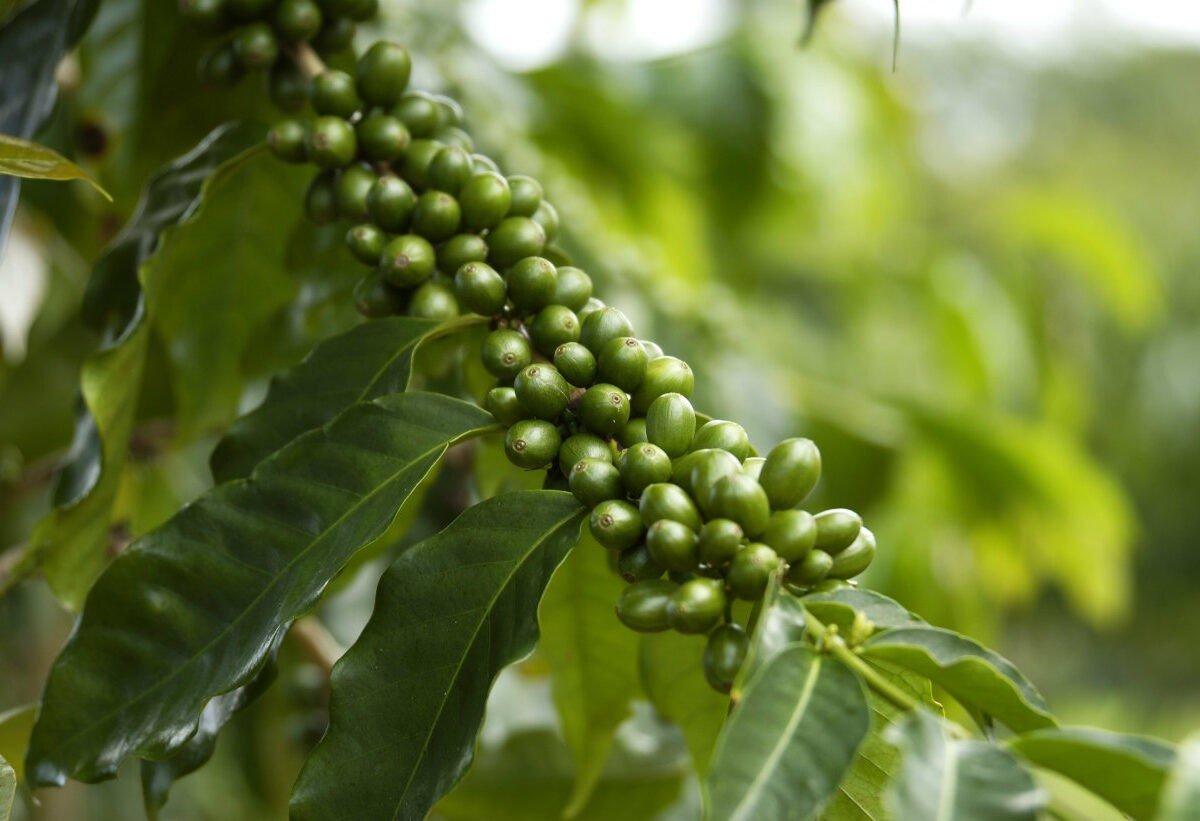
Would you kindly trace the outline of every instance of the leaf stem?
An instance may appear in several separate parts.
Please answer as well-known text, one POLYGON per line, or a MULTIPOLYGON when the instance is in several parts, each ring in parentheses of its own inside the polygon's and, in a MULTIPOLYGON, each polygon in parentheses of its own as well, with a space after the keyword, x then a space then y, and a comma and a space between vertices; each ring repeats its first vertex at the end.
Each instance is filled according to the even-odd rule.
POLYGON ((889 681, 851 649, 837 633, 815 617, 809 609, 805 608, 807 628, 824 649, 850 667, 876 692, 902 710, 912 710, 920 707, 920 702, 909 694, 904 692, 889 681))
POLYGON ((310 79, 322 74, 326 69, 326 65, 315 51, 308 43, 298 42, 290 48, 290 54, 299 69, 310 79))
POLYGON ((289 634, 309 660, 322 670, 327 680, 337 660, 344 654, 345 650, 322 622, 316 616, 306 616, 294 622, 289 634))

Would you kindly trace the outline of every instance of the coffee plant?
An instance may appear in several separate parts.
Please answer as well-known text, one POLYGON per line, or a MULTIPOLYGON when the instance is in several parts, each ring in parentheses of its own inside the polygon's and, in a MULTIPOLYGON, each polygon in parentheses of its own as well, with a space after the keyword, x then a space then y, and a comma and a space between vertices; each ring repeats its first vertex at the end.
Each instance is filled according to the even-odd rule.
MULTIPOLYGON (((147 812, 158 813, 173 782, 205 764, 225 723, 271 686, 277 652, 289 634, 327 667, 328 722, 296 780, 290 805, 296 819, 418 819, 440 813, 471 766, 489 695, 499 674, 534 651, 541 627, 575 779, 569 795, 551 807, 534 794, 517 796, 518 817, 652 817, 663 805, 639 806, 637 789, 606 810, 590 805, 635 695, 683 732, 698 798, 670 816, 717 819, 1001 819, 1114 817, 1200 819, 1200 756, 1195 748, 1058 723, 1036 688, 1008 661, 968 637, 935 626, 854 580, 886 548, 853 510, 804 508, 824 469, 818 444, 802 436, 755 448, 743 427, 692 407, 696 379, 687 362, 641 336, 619 306, 605 304, 559 244, 560 216, 544 186, 478 151, 456 100, 410 87, 411 59, 406 46, 382 38, 355 54, 356 28, 374 26, 376 0, 181 0, 186 48, 200 53, 206 96, 244 94, 257 75, 281 115, 266 132, 245 122, 223 124, 149 178, 136 213, 94 265, 83 312, 106 341, 85 367, 76 443, 59 476, 55 507, 24 553, 0 573, 4 591, 39 572, 79 621, 48 676, 25 751, 24 778, 32 788, 111 779, 126 758, 140 758, 147 812), (311 250, 317 268, 334 253, 359 260, 362 278, 345 298, 365 319, 320 340, 300 363, 275 378, 260 404, 225 427, 210 459, 215 486, 119 551, 107 526, 131 443, 135 403, 122 384, 140 374, 163 298, 156 268, 188 266, 198 288, 226 250, 187 231, 199 216, 227 222, 226 242, 239 242, 238 221, 241 172, 273 174, 288 163, 312 167, 306 189, 278 207, 302 209, 323 237, 336 230, 344 247, 311 250), (311 613, 340 579, 414 526, 413 510, 440 503, 453 521, 403 550, 382 576, 369 622, 343 654, 311 613), (499 440, 521 489, 471 493, 471 464, 499 440), (629 630, 614 646, 591 646, 598 617, 629 630), (579 634, 564 647, 562 623, 579 634)), ((32 142, 54 97, 53 67, 88 25, 89 2, 36 0, 2 28, 0 172, 32 178, 87 178, 66 159, 32 142)), ((222 350, 257 297, 254 267, 210 273, 231 294, 209 337, 180 341, 194 369, 223 369, 239 352, 222 350)), ((176 408, 178 426, 204 430, 237 402, 225 396, 190 396, 176 408)), ((0 818, 12 803, 15 770, 3 767, 0 818)), ((520 779, 521 751, 511 751, 512 772, 478 772, 479 779, 520 779)), ((248 238, 266 253, 282 247, 277 237, 248 238)), ((453 817, 497 818, 485 804, 453 817)), ((5 210, 15 205, 15 183, 4 177, 5 210)))

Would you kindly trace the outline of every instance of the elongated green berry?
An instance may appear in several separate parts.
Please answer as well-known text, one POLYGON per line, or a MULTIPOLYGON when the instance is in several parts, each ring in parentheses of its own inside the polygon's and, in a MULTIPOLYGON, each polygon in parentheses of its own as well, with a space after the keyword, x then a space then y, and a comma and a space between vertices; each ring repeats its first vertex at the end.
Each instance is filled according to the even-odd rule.
POLYGON ((578 309, 577 313, 582 321, 586 319, 591 314, 604 308, 608 307, 604 302, 594 297, 590 297, 586 302, 582 308, 578 309))
POLYGON ((591 434, 582 433, 570 436, 563 443, 558 455, 560 470, 565 475, 569 476, 576 463, 584 459, 595 459, 612 462, 612 451, 607 442, 591 434))
POLYGON ((375 225, 368 223, 353 226, 348 231, 345 238, 346 245, 358 260, 369 265, 377 265, 387 240, 387 235, 375 225))
POLYGON ((812 515, 804 511, 789 509, 773 513, 761 540, 768 545, 782 558, 789 562, 794 562, 803 558, 816 545, 817 527, 815 519, 812 515))
POLYGON ((268 131, 267 140, 268 146, 274 155, 287 162, 296 163, 304 162, 307 158, 305 143, 307 135, 307 131, 303 123, 298 120, 289 119, 278 122, 268 131))
POLYGON ((657 343, 651 340, 642 339, 642 343, 647 353, 648 359, 652 361, 652 360, 660 358, 665 355, 661 346, 657 343))
POLYGON ((379 178, 368 193, 367 204, 371 219, 383 229, 393 233, 407 230, 417 201, 416 194, 405 181, 395 176, 387 175, 379 178))
POLYGON ((687 453, 694 437, 696 421, 694 411, 688 399, 681 394, 669 393, 658 397, 650 406, 646 415, 647 435, 650 442, 657 445, 673 458, 681 456, 687 453))
POLYGON ((380 112, 372 112, 357 124, 356 129, 359 148, 364 158, 374 162, 392 162, 403 156, 411 143, 411 134, 399 119, 380 112))
POLYGON ((692 496, 696 501, 700 509, 707 514, 712 515, 712 494, 717 482, 729 475, 741 472, 741 464, 734 455, 724 450, 711 448, 693 452, 697 455, 690 460, 691 468, 688 487, 692 496))
POLYGON ((316 120, 307 135, 306 148, 309 161, 322 168, 338 168, 348 165, 354 160, 357 149, 356 135, 352 126, 344 119, 334 116, 322 116, 316 120))
POLYGON ((275 63, 279 55, 279 42, 271 26, 262 22, 253 22, 236 31, 231 42, 238 62, 247 70, 267 69, 275 63))
POLYGON ((739 462, 749 456, 751 448, 749 439, 744 428, 736 423, 723 420, 711 420, 697 430, 691 448, 693 450, 716 448, 728 451, 736 457, 739 462))
POLYGON ((552 242, 558 234, 560 226, 560 220, 557 209, 549 202, 543 201, 535 212, 531 218, 540 225, 543 229, 547 238, 547 242, 552 242))
POLYGON ((368 196, 377 180, 377 175, 369 167, 356 163, 344 169, 339 177, 336 190, 338 212, 343 218, 355 221, 364 221, 369 217, 368 196))
POLYGON ((337 173, 332 171, 324 171, 315 176, 308 186, 305 196, 305 210, 309 219, 317 224, 324 224, 334 221, 337 217, 336 187, 337 173))
MULTIPOLYGON (((542 257, 532 256, 521 259, 509 270, 506 277, 510 298, 517 309, 526 313, 538 311, 549 305, 553 297, 557 273, 556 266, 542 257)), ((562 341, 574 341, 566 339, 562 341)))
POLYGON ((849 547, 858 535, 862 526, 862 519, 856 512, 846 509, 831 509, 818 513, 815 517, 816 531, 815 547, 833 555, 849 547))
POLYGON ((513 388, 509 386, 498 386, 489 390, 485 399, 485 407, 498 422, 506 426, 511 426, 524 419, 528 418, 528 414, 519 401, 513 388))
POLYGON ((739 549, 732 558, 725 576, 731 590, 737 598, 753 601, 762 597, 771 576, 779 567, 779 558, 775 552, 765 544, 752 542, 739 549))
POLYGON ((692 470, 701 457, 697 456, 697 452, 691 452, 673 459, 671 481, 682 488, 687 493, 692 494, 691 477, 692 470))
POLYGON ((358 312, 369 318, 381 318, 400 314, 405 308, 405 298, 395 289, 386 283, 378 272, 373 272, 365 277, 356 284, 353 294, 353 299, 358 312))
POLYGON ((473 161, 470 154, 460 147, 456 146, 446 146, 440 150, 433 160, 430 167, 430 176, 432 184, 436 189, 456 195, 473 173, 473 161))
POLYGON ((229 22, 229 11, 225 0, 180 0, 179 7, 182 16, 189 22, 206 31, 213 32, 220 32, 229 22))
POLYGON ((356 72, 356 81, 359 95, 370 105, 389 107, 399 102, 407 86, 411 71, 411 58, 406 48, 396 43, 382 41, 374 44, 358 61, 356 72))
POLYGON ((628 421, 630 413, 628 397, 625 393, 615 386, 603 382, 590 386, 581 398, 579 405, 579 417, 586 428, 597 435, 607 438, 612 436, 628 421))
POLYGON ((615 384, 628 392, 632 392, 643 380, 648 359, 644 347, 640 341, 633 337, 620 337, 609 341, 602 348, 597 358, 599 379, 615 384))
POLYGON ((203 58, 199 68, 199 72, 203 83, 207 86, 219 88, 232 85, 243 77, 246 70, 241 64, 231 42, 226 42, 216 47, 203 58))
POLYGON ((631 399, 636 413, 645 413, 654 400, 667 393, 677 393, 689 398, 694 390, 694 375, 688 363, 674 357, 661 356, 648 361, 644 377, 631 399))
POLYGON ((744 536, 744 530, 735 522, 728 519, 714 519, 704 524, 700 532, 698 544, 698 554, 701 561, 714 568, 720 568, 735 555, 741 546, 744 536))
POLYGON ((414 287, 429 278, 435 268, 435 253, 431 244, 425 239, 419 236, 410 234, 398 236, 390 241, 385 247, 380 260, 380 270, 388 282, 399 287, 414 287))
POLYGON ((601 459, 583 459, 575 463, 568 477, 570 490, 583 505, 592 508, 605 501, 621 498, 625 496, 625 490, 617 468, 608 461, 601 459))
POLYGON ((690 496, 676 485, 669 483, 655 483, 646 487, 641 494, 639 504, 643 519, 647 526, 661 519, 670 519, 684 524, 692 530, 698 531, 702 524, 700 513, 690 496))
POLYGON ((792 508, 801 503, 817 484, 821 473, 821 457, 818 448, 810 439, 794 438, 782 441, 770 451, 763 466, 760 481, 769 498, 774 509, 792 508))
POLYGON ((491 255, 490 261, 499 268, 508 268, 524 258, 540 255, 545 246, 545 235, 543 229, 529 218, 518 216, 508 216, 489 231, 487 238, 491 255))
POLYGON ((648 526, 646 534, 646 546, 654 562, 669 571, 680 572, 691 572, 698 567, 697 537, 695 531, 683 523, 668 519, 659 519, 648 526))
POLYGON ((583 271, 576 267, 563 265, 558 267, 558 276, 553 303, 564 305, 575 311, 581 310, 592 296, 593 284, 590 277, 583 271))
POLYGON ((482 348, 482 360, 486 369, 499 380, 510 382, 532 361, 532 349, 527 339, 518 332, 503 328, 492 331, 485 339, 482 348))
POLYGON ((669 628, 667 612, 669 604, 678 587, 674 582, 658 579, 650 579, 636 582, 623 590, 616 604, 616 615, 623 624, 633 630, 646 633, 661 632, 669 628))
POLYGON ((740 472, 720 479, 715 485, 711 493, 709 515, 713 518, 726 518, 737 522, 749 538, 756 538, 765 530, 770 518, 770 506, 765 493, 761 487, 754 479, 740 472))
POLYGON ((534 363, 525 368, 515 377, 514 386, 518 397, 522 404, 533 416, 550 421, 557 420, 566 408, 569 398, 570 386, 552 365, 544 363, 534 363))
POLYGON ((347 73, 336 70, 326 70, 312 79, 310 94, 312 106, 317 113, 346 119, 355 114, 361 107, 362 103, 357 94, 353 78, 347 73))
POLYGON ((495 315, 502 310, 507 300, 507 291, 504 279, 493 269, 484 262, 472 262, 460 267, 455 275, 455 290, 460 302, 466 309, 485 316, 495 315))
POLYGON ((743 461, 742 469, 745 474, 759 481, 766 459, 761 457, 749 457, 743 461))
POLYGON ((735 623, 728 623, 719 626, 709 635, 703 657, 703 662, 706 679, 711 687, 718 692, 728 693, 746 656, 749 642, 746 632, 741 626, 735 623))
POLYGON ((636 545, 621 552, 618 558, 618 573, 624 581, 631 584, 641 581, 661 578, 667 570, 656 563, 650 555, 646 545, 636 545))
POLYGON ((457 199, 443 191, 430 190, 420 195, 413 212, 411 230, 433 242, 440 242, 448 239, 456 233, 461 221, 461 214, 457 199))
POLYGON ((865 527, 860 530, 852 544, 835 555, 827 577, 837 579, 850 579, 866 570, 873 560, 876 553, 876 541, 873 533, 865 527))
POLYGON ((510 461, 516 466, 527 469, 544 468, 553 461, 561 444, 561 437, 556 427, 548 422, 536 419, 527 419, 516 423, 508 429, 505 440, 505 451, 510 461))
MULTIPOLYGON (((562 345, 575 342, 579 337, 580 325, 575 313, 565 306, 550 304, 539 311, 532 321, 527 324, 530 336, 536 348, 544 354, 549 356, 554 355, 562 345)), ((577 384, 568 378, 573 384, 577 384)))
MULTIPOLYGON (((459 198, 463 214, 463 226, 469 230, 480 230, 490 228, 498 224, 509 212, 511 201, 511 192, 507 180, 497 173, 485 171, 472 176, 463 183, 459 193, 459 198)), ((472 166, 478 166, 477 162, 473 161, 472 166)))
POLYGON ((437 263, 439 270, 450 275, 454 274, 464 265, 475 262, 483 263, 487 256, 487 246, 483 238, 475 234, 465 233, 459 233, 444 242, 437 248, 437 263))
POLYGON ((424 138, 432 134, 438 126, 439 112, 437 104, 428 93, 420 91, 412 91, 404 93, 401 98, 392 108, 390 113, 405 124, 412 136, 416 138, 424 138))
POLYGON ((404 178, 415 190, 424 191, 432 187, 430 169, 433 160, 442 149, 443 144, 438 141, 420 138, 412 140, 408 150, 405 154, 401 166, 401 173, 404 178))
POLYGON ((635 498, 639 497, 648 485, 668 482, 671 474, 671 459, 661 448, 647 442, 630 446, 621 465, 621 474, 630 495, 635 498))
POLYGON ((598 356, 608 342, 614 339, 633 336, 633 326, 620 310, 610 307, 604 307, 587 315, 582 321, 580 342, 598 356))
POLYGON ((724 614, 727 598, 720 582, 712 579, 696 578, 683 583, 670 598, 667 607, 667 618, 670 628, 685 634, 700 634, 707 633, 719 623, 724 614))
POLYGON ((589 519, 589 529, 594 539, 608 549, 621 550, 631 547, 640 542, 645 532, 640 514, 637 508, 628 502, 617 499, 611 499, 594 506, 589 519))
POLYGON ((573 385, 586 388, 594 382, 597 369, 595 358, 587 348, 577 342, 570 341, 560 345, 555 349, 553 359, 555 365, 569 382, 573 385))
POLYGON ((644 417, 632 418, 619 428, 616 434, 616 438, 618 442, 622 447, 629 448, 641 443, 648 443, 648 438, 646 432, 646 426, 644 417))
POLYGON ((531 177, 520 175, 516 175, 507 178, 512 192, 512 202, 511 213, 518 216, 531 217, 535 214, 543 199, 543 190, 539 182, 531 177))
POLYGON ((408 314, 414 317, 443 320, 450 319, 459 315, 459 306, 451 286, 442 281, 428 280, 419 286, 413 293, 409 302, 408 314))
POLYGON ((351 46, 356 32, 356 27, 353 21, 344 17, 334 17, 330 19, 327 15, 324 24, 312 42, 314 48, 320 55, 330 55, 343 51, 351 46))
POLYGON ((800 561, 791 565, 785 579, 791 584, 803 587, 810 587, 816 585, 825 579, 833 565, 833 557, 822 550, 812 550, 800 561))

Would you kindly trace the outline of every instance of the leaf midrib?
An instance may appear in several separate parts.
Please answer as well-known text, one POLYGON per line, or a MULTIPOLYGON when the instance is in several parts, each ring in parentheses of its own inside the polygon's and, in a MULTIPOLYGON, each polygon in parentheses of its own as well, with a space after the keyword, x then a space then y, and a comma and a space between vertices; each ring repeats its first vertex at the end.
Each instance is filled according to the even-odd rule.
POLYGON ((948 821, 954 817, 954 807, 956 803, 958 758, 954 743, 939 735, 944 757, 945 765, 943 769, 943 788, 940 798, 937 816, 937 821, 948 821))

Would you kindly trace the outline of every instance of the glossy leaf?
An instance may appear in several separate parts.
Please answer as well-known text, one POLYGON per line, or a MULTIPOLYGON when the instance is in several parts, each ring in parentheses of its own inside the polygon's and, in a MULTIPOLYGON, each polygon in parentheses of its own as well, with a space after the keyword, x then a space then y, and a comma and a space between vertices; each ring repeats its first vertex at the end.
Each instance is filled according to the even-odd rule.
POLYGON ((471 318, 463 318, 439 325, 431 320, 403 317, 394 317, 365 323, 321 343, 295 368, 273 379, 268 394, 260 406, 234 423, 213 453, 211 464, 217 482, 246 476, 261 459, 301 434, 325 423, 352 404, 405 390, 410 378, 414 351, 424 339, 443 336, 478 323, 471 318))
POLYGON ((27 759, 30 780, 37 784, 61 784, 68 776, 90 781, 111 777, 126 754, 162 759, 178 751, 194 731, 207 702, 249 682, 258 673, 274 643, 296 617, 312 606, 330 580, 360 548, 384 531, 403 502, 451 444, 489 428, 490 416, 473 405, 441 396, 414 393, 396 395, 355 406, 323 428, 304 436, 262 462, 249 479, 218 486, 144 538, 112 564, 93 588, 76 631, 51 670, 27 759))
POLYGON ((572 495, 557 491, 529 491, 495 497, 470 508, 441 533, 402 554, 380 580, 374 613, 358 640, 336 665, 331 680, 330 728, 302 769, 292 797, 292 816, 297 819, 342 817, 424 819, 433 805, 461 778, 471 761, 489 690, 499 671, 530 652, 538 637, 536 609, 550 577, 577 540, 585 512, 572 495))
POLYGON ((1162 807, 1159 817, 1160 821, 1193 821, 1200 816, 1200 735, 1193 735, 1184 741, 1179 747, 1176 763, 1169 776, 1162 797, 1162 807))
POLYGON ((808 594, 802 598, 805 607, 826 624, 837 624, 843 630, 851 625, 857 612, 863 613, 877 629, 894 628, 924 624, 922 620, 893 600, 874 591, 853 587, 843 587, 832 591, 808 594))
POLYGON ((708 780, 710 818, 735 821, 806 818, 818 812, 833 799, 870 727, 869 711, 865 693, 856 675, 836 658, 820 655, 805 646, 793 646, 776 655, 750 682, 742 700, 731 714, 719 738, 708 780))
POLYGON ((15 796, 16 786, 17 781, 15 772, 4 757, 0 755, 0 821, 9 821, 15 796))
POLYGON ((542 634, 538 653, 548 662, 552 676, 552 692, 562 730, 574 761, 576 782, 563 814, 575 817, 586 804, 601 775, 618 726, 631 715, 631 703, 639 691, 637 665, 638 635, 621 624, 614 614, 614 604, 625 584, 611 569, 607 552, 586 533, 552 578, 538 611, 542 634))
POLYGON ((1056 723, 1040 694, 1010 662, 970 639, 948 630, 923 626, 889 630, 872 637, 863 645, 862 654, 866 659, 885 661, 927 677, 967 707, 989 714, 1019 732, 1052 726, 1056 723))
POLYGON ((16 177, 64 181, 81 180, 88 183, 104 196, 111 201, 111 196, 93 179, 79 167, 54 150, 40 144, 8 135, 0 134, 0 175, 10 175, 16 177))
POLYGON ((1169 745, 1154 739, 1125 735, 1090 728, 1064 727, 1037 731, 1018 736, 1009 741, 1009 748, 1034 765, 1054 771, 1073 780, 1135 818, 1150 818, 1154 816, 1163 784, 1175 759, 1175 753, 1169 745))
POLYGON ((1034 821, 1045 804, 1047 796, 1016 758, 1002 747, 985 742, 947 738, 943 721, 923 710, 912 713, 890 733, 890 740, 900 747, 903 757, 900 771, 888 793, 888 804, 894 817, 946 821, 974 821, 979 818, 1000 821, 1034 821))
POLYGON ((749 680, 781 651, 803 640, 806 621, 806 615, 802 601, 784 589, 779 575, 774 575, 762 599, 761 606, 750 639, 745 660, 739 670, 731 692, 731 698, 736 704, 749 680))
POLYGON ((639 669, 643 692, 660 716, 678 726, 683 734, 696 772, 701 776, 708 772, 714 748, 729 709, 729 699, 713 690, 706 682, 702 661, 705 644, 705 637, 684 635, 669 631, 642 636, 639 657, 639 669))

